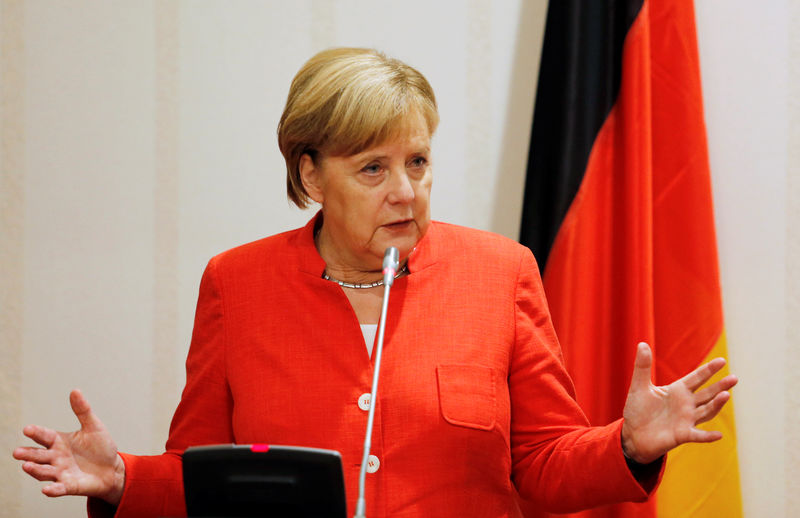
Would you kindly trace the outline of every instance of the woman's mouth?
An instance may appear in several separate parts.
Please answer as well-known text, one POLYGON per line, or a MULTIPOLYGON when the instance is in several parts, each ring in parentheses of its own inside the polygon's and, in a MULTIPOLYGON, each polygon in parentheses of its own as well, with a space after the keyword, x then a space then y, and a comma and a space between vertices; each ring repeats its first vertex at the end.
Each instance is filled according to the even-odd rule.
POLYGON ((409 219, 405 220, 402 220, 391 223, 384 225, 384 227, 390 230, 400 231, 406 229, 413 224, 414 219, 409 219))

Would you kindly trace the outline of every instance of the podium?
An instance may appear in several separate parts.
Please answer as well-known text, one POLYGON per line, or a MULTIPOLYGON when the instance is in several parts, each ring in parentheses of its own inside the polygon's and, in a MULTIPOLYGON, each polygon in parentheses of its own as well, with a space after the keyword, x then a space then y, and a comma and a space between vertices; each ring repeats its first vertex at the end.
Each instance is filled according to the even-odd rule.
POLYGON ((194 518, 240 518, 259 517, 282 518, 347 518, 341 457, 338 451, 310 448, 259 444, 249 445, 228 445, 189 447, 183 454, 184 491, 188 516, 194 518))

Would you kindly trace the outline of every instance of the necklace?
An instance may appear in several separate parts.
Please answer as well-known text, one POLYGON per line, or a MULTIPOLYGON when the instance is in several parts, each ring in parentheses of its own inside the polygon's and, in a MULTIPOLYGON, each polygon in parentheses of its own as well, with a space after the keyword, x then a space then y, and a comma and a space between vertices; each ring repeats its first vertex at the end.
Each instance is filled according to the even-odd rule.
MULTIPOLYGON (((336 283, 343 288, 360 289, 366 289, 381 286, 384 284, 383 279, 370 283, 349 283, 335 279, 329 276, 325 270, 322 276, 323 279, 336 283)), ((407 263, 400 268, 394 277, 396 279, 407 272, 407 263)))

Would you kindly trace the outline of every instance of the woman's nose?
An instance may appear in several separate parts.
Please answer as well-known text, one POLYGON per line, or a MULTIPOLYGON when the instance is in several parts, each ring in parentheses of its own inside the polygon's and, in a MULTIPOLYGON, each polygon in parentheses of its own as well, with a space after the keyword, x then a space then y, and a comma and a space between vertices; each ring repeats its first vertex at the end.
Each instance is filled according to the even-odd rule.
POLYGON ((406 171, 404 169, 400 170, 393 170, 390 175, 390 189, 388 197, 388 201, 392 203, 410 203, 415 198, 414 190, 410 179, 406 171))

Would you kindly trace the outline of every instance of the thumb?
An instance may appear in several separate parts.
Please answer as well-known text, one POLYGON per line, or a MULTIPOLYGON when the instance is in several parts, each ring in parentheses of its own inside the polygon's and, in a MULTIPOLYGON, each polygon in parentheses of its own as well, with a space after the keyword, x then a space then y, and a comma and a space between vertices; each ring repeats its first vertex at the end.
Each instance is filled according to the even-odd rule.
POLYGON ((88 401, 79 389, 74 389, 70 394, 70 403, 72 410, 78 419, 82 430, 94 430, 102 427, 102 423, 91 410, 91 407, 88 401))
POLYGON ((650 346, 645 342, 640 342, 637 346, 637 352, 634 365, 633 374, 631 380, 631 391, 649 388, 651 381, 652 353, 650 346))

